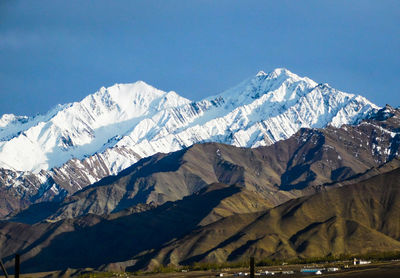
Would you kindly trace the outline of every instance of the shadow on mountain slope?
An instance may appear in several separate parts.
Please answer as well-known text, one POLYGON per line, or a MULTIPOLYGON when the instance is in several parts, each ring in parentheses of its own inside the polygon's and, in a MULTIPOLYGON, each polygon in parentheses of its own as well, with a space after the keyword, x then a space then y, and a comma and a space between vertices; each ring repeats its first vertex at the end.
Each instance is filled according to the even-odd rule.
POLYGON ((62 225, 67 225, 72 231, 62 233, 53 238, 49 244, 40 243, 35 246, 29 246, 31 250, 39 248, 41 250, 33 257, 29 257, 29 249, 22 250, 24 260, 21 267, 26 271, 44 271, 71 267, 75 268, 84 267, 97 267, 106 263, 127 260, 143 251, 157 248, 174 239, 179 238, 196 228, 203 218, 207 216, 213 208, 219 204, 221 200, 240 191, 239 187, 233 186, 228 187, 222 186, 212 190, 204 190, 198 194, 173 203, 169 202, 152 210, 102 221, 92 226, 86 226, 79 223, 84 222, 86 217, 80 218, 74 221, 64 221, 62 225))
POLYGON ((145 255, 136 257, 141 262, 130 268, 134 270, 138 266, 150 269, 160 264, 190 264, 194 262, 222 262, 238 260, 244 260, 250 256, 255 256, 259 258, 278 258, 315 257, 344 254, 358 254, 368 252, 379 252, 400 250, 400 167, 360 182, 336 188, 309 196, 291 200, 277 207, 265 211, 245 214, 238 214, 227 217, 203 227, 199 227, 187 235, 145 255))

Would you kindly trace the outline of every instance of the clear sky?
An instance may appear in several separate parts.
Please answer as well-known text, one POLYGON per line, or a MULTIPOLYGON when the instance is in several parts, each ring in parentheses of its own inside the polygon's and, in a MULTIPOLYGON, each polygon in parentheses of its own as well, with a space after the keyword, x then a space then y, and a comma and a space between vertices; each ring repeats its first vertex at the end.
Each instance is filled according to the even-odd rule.
POLYGON ((378 105, 390 104, 394 106, 400 106, 400 1, 337 0, 331 1, 253 1, 249 0, 169 1, 165 0, 115 1, 0 0, 0 114, 11 113, 22 115, 32 115, 45 112, 56 104, 77 101, 105 86, 142 80, 165 91, 173 90, 185 97, 195 101, 220 92, 263 70, 267 72, 277 67, 284 67, 301 76, 307 76, 319 83, 325 82, 340 90, 363 95, 378 105))

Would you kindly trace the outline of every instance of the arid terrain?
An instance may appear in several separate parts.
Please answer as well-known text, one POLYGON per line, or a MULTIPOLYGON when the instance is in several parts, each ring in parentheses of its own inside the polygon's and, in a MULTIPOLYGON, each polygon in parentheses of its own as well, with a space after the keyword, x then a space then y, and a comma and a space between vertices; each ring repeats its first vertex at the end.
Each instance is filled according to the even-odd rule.
MULTIPOLYGON (((314 268, 327 269, 316 277, 324 277, 367 278, 397 278, 400 274, 400 260, 387 261, 373 262, 367 265, 360 265, 354 266, 351 261, 322 264, 266 266, 257 266, 255 269, 255 277, 286 277, 290 278, 307 277, 312 277, 317 276, 314 274, 306 274, 301 272, 302 269, 309 268, 314 268), (337 271, 328 271, 328 268, 338 267, 337 271)), ((20 278, 65 278, 69 277, 96 278, 102 278, 106 277, 115 278, 181 278, 187 277, 189 278, 212 277, 250 277, 249 268, 222 268, 224 269, 206 270, 175 270, 177 271, 154 273, 155 272, 143 273, 111 272, 100 272, 89 269, 83 269, 79 270, 69 269, 62 271, 58 271, 38 273, 21 274, 20 278)), ((5 278, 5 276, 0 276, 0 278, 5 278)))

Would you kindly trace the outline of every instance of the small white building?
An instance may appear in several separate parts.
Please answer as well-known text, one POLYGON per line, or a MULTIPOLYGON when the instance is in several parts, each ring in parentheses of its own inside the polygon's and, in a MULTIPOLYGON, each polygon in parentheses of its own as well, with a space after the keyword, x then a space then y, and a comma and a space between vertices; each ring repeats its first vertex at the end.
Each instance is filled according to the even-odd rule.
POLYGON ((339 271, 339 268, 335 267, 330 267, 332 268, 328 268, 327 271, 330 272, 334 272, 339 271))
POLYGON ((369 264, 372 262, 370 261, 366 261, 359 259, 361 260, 357 260, 355 257, 354 259, 354 265, 361 264, 359 265, 369 264))

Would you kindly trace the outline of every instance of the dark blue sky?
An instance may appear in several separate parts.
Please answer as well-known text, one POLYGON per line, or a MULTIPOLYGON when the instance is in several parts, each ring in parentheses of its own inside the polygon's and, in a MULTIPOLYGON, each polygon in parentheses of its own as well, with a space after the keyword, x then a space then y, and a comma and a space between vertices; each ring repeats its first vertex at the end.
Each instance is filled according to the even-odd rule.
POLYGON ((165 91, 173 90, 186 97, 195 100, 221 92, 262 70, 269 71, 277 67, 284 67, 302 76, 307 76, 318 82, 326 82, 337 89, 363 95, 380 106, 389 103, 394 106, 400 106, 399 74, 400 70, 400 1, 351 1, 347 0, 323 1, 231 1, 164 1, 100 1, 38 1, 0 0, 0 114, 9 113, 32 115, 45 112, 56 104, 77 101, 105 86, 142 80, 165 91))

